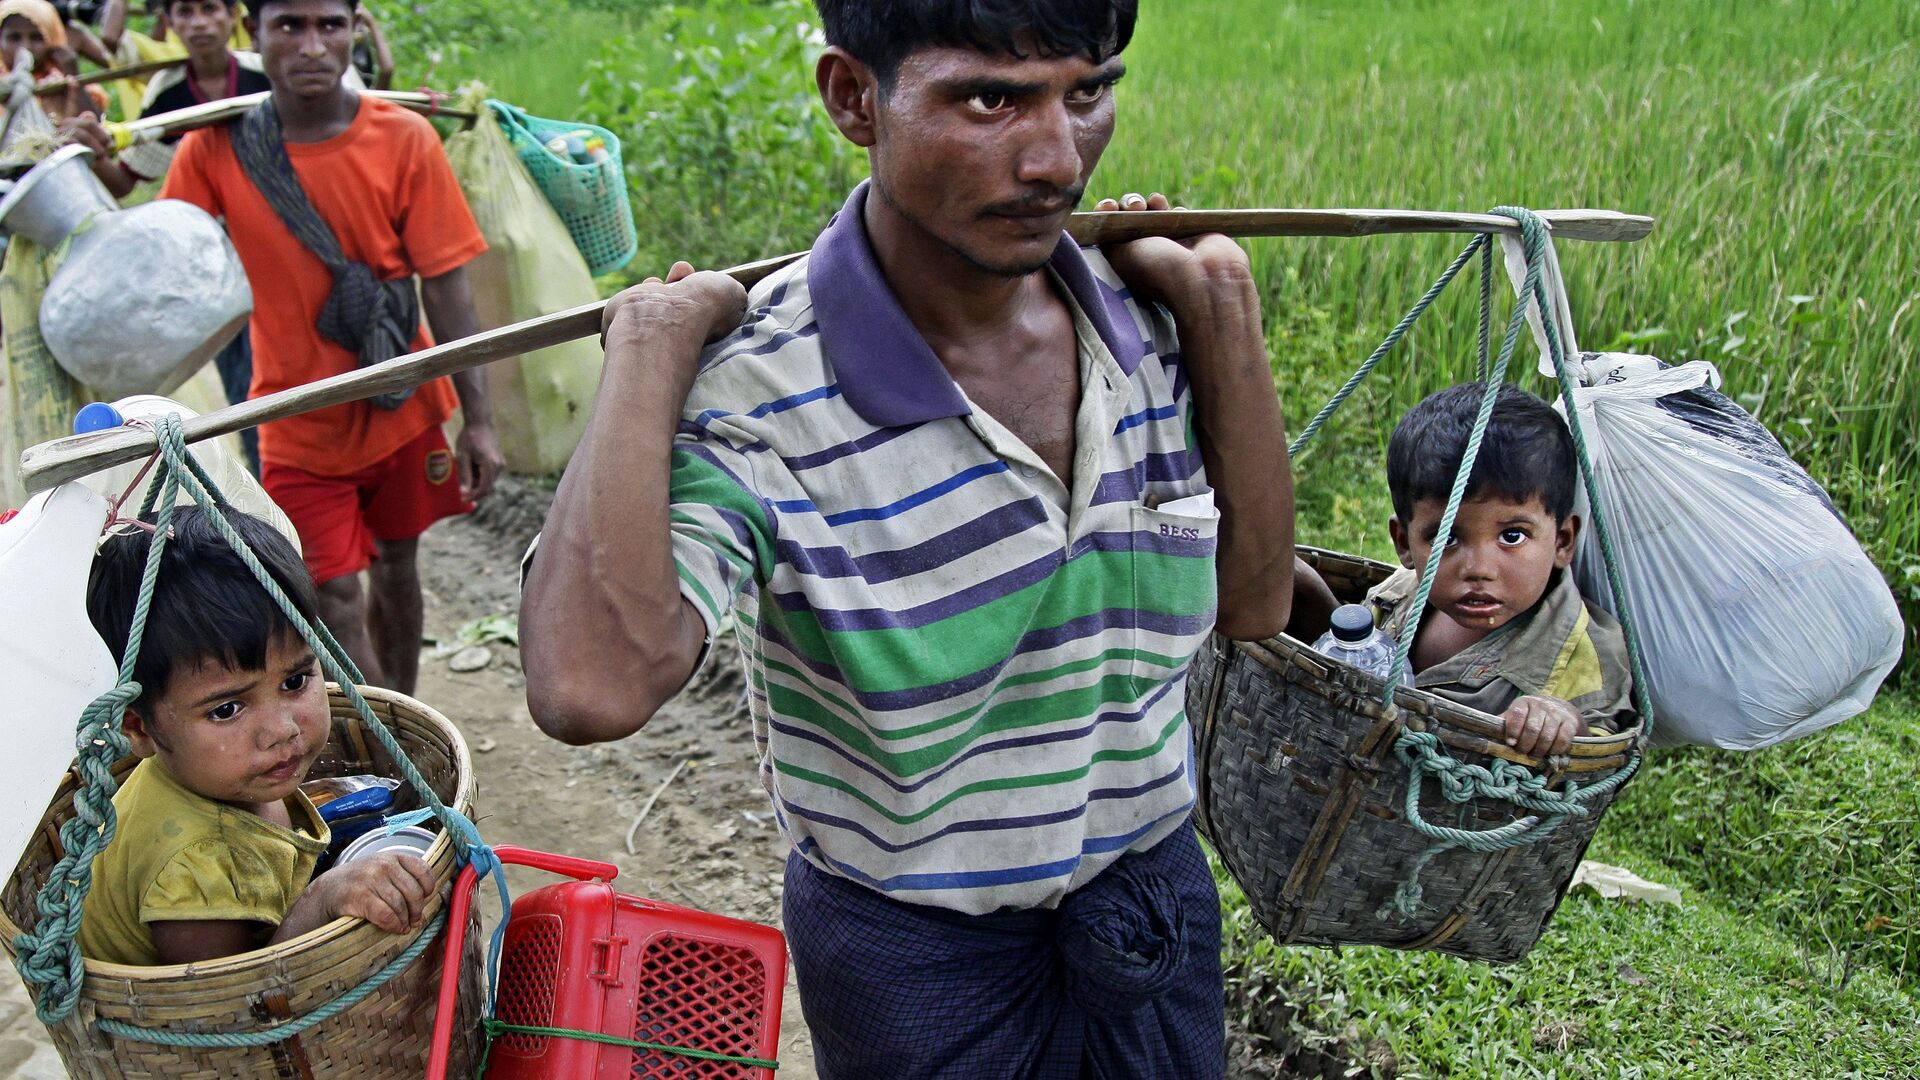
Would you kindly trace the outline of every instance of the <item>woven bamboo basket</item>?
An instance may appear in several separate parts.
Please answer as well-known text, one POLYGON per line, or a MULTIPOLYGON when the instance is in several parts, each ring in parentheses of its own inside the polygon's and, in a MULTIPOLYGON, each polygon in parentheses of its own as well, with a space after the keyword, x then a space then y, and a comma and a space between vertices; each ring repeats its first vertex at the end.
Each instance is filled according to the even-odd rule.
MULTIPOLYGON (((1187 706, 1196 726, 1199 825, 1247 896, 1252 912, 1278 942, 1333 946, 1363 944, 1440 951, 1498 963, 1520 960, 1543 933, 1616 790, 1594 797, 1585 815, 1571 818, 1535 842, 1488 854, 1457 847, 1435 852, 1433 842, 1406 822, 1403 812, 1411 770, 1392 753, 1402 729, 1433 731, 1455 759, 1486 767, 1498 757, 1540 772, 1558 792, 1570 781, 1585 786, 1629 764, 1638 729, 1606 737, 1579 737, 1567 755, 1549 760, 1517 754, 1505 745, 1500 719, 1405 686, 1397 689, 1392 710, 1383 705, 1383 680, 1332 660, 1285 634, 1260 642, 1231 642, 1215 634, 1196 656, 1190 673, 1187 706), (1417 875, 1421 899, 1410 918, 1394 902, 1403 884, 1417 875)), ((1357 601, 1393 569, 1370 560, 1302 547, 1300 553, 1343 601, 1357 601)), ((1423 818, 1446 827, 1480 830, 1506 825, 1526 813, 1507 802, 1478 798, 1456 806, 1429 789, 1419 802, 1423 818)))
MULTIPOLYGON (((102 1019, 175 1032, 250 1032, 306 1015, 352 989, 403 952, 416 935, 390 935, 361 920, 340 919, 290 941, 248 953, 194 965, 137 967, 87 961, 79 1005, 50 1034, 71 1076, 90 1080, 261 1077, 382 1079, 421 1076, 431 1033, 444 950, 430 945, 401 972, 358 1003, 290 1040, 252 1049, 183 1049, 107 1036, 94 1025, 102 1019)), ((462 736, 444 716, 411 698, 378 688, 361 688, 368 702, 443 803, 471 817, 474 784, 471 760, 462 736)), ((76 777, 68 774, 33 843, 0 896, 0 940, 12 956, 14 938, 36 922, 34 898, 61 851, 57 829, 71 814, 76 777)), ((310 775, 315 777, 372 773, 398 779, 401 774, 338 689, 331 694, 332 727, 326 751, 310 775)), ((461 976, 463 1011, 454 1037, 454 1075, 469 1075, 479 1049, 477 1007, 482 998, 478 933, 470 925, 461 976)), ((448 884, 457 870, 451 839, 441 834, 427 855, 438 882, 448 884)), ((418 807, 418 798, 405 784, 395 792, 395 813, 418 807)), ((122 780, 137 762, 130 757, 115 766, 122 780)), ((429 918, 445 904, 444 888, 432 902, 429 918)))

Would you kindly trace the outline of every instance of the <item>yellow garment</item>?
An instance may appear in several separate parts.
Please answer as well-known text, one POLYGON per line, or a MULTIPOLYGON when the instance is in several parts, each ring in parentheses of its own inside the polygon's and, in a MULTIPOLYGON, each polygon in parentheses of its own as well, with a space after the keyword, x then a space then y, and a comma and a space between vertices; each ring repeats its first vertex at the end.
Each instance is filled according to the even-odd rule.
POLYGON ((239 808, 203 797, 182 786, 156 758, 139 763, 114 798, 117 821, 115 837, 93 865, 93 886, 85 901, 79 942, 84 956, 106 962, 149 966, 159 963, 148 922, 176 920, 241 920, 276 927, 310 881, 318 858, 326 850, 331 834, 309 799, 298 792, 285 803, 296 829, 285 828, 239 808))
POLYGON ((0 451, 0 510, 21 504, 25 498, 24 484, 17 471, 18 453, 27 447, 70 434, 72 420, 77 410, 96 396, 59 366, 39 332, 39 307, 56 265, 32 239, 15 234, 6 249, 4 269, 0 271, 0 327, 4 327, 4 393, 0 395, 0 451))
MULTIPOLYGON (((128 29, 123 32, 120 43, 113 56, 115 66, 129 66, 140 63, 187 58, 187 50, 176 34, 170 34, 163 40, 157 40, 146 34, 128 29)), ((140 118, 147 83, 152 76, 116 80, 111 85, 120 107, 120 115, 124 121, 140 118)), ((229 49, 236 51, 250 50, 252 43, 240 19, 235 19, 229 41, 229 49)))
MULTIPOLYGON (((186 58, 186 50, 176 37, 171 35, 164 41, 158 41, 145 34, 130 29, 124 31, 113 57, 116 66, 123 67, 148 62, 186 58)), ((137 119, 141 114, 141 107, 147 85, 152 75, 143 77, 119 79, 110 84, 120 106, 120 114, 123 120, 137 119)))

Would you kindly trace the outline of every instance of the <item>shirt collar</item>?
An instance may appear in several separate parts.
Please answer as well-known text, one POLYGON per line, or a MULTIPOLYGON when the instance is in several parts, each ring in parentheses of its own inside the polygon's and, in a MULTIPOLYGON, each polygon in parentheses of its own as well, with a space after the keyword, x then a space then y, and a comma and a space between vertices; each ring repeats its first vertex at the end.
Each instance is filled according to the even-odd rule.
MULTIPOLYGON (((863 212, 871 181, 862 181, 814 244, 807 266, 807 281, 821 338, 844 398, 866 421, 884 429, 970 413, 962 393, 900 305, 879 266, 865 232, 863 212)), ((1146 352, 1122 294, 1098 279, 1078 245, 1064 232, 1049 263, 1123 371, 1131 376, 1146 352)))

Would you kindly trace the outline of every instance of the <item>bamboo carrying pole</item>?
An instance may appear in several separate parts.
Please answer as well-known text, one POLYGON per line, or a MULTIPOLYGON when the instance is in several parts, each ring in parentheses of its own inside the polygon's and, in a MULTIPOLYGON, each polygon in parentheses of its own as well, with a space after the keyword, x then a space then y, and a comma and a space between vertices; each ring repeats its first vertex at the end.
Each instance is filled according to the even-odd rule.
MULTIPOLYGON (((229 121, 237 118, 271 95, 269 90, 205 103, 109 126, 123 146, 152 141, 176 134, 229 121)), ((420 113, 470 121, 478 117, 475 112, 444 108, 440 104, 448 96, 414 91, 391 91, 361 90, 362 94, 382 99, 420 113)))
POLYGON ((75 86, 86 86, 123 79, 141 79, 186 62, 188 58, 184 56, 140 62, 120 67, 90 72, 76 76, 50 80, 35 86, 33 91, 36 97, 63 93, 75 86))
MULTIPOLYGON (((203 440, 309 411, 417 386, 439 377, 599 333, 606 301, 599 301, 489 331, 252 400, 184 422, 187 442, 203 440)), ((1493 215, 1391 210, 1333 209, 1245 209, 1089 212, 1072 215, 1066 231, 1082 245, 1113 243, 1153 236, 1183 238, 1216 231, 1239 237, 1327 236, 1346 237, 1403 233, 1519 233, 1514 220, 1493 215)), ((138 428, 123 428, 55 440, 26 449, 20 464, 27 491, 37 492, 109 467, 144 458, 157 449, 153 432, 138 428)), ((1648 236, 1655 222, 1649 217, 1597 210, 1541 211, 1557 238, 1629 243, 1648 236)), ((748 287, 806 254, 800 252, 736 266, 723 271, 748 287)))

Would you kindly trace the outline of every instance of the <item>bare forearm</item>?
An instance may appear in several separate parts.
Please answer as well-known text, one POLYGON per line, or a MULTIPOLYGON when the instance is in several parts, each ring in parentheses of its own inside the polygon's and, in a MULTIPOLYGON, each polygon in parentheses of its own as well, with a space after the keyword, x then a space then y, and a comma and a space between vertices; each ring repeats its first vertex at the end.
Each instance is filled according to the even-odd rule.
POLYGON ((104 47, 110 51, 117 51, 124 33, 127 16, 127 0, 110 0, 103 14, 100 35, 100 39, 104 47))
MULTIPOLYGON (((476 335, 480 331, 470 286, 464 267, 433 278, 423 278, 421 286, 422 304, 435 340, 442 343, 454 341, 476 335)), ((476 368, 453 374, 452 379, 460 401, 464 422, 470 425, 490 425, 492 421, 491 407, 485 388, 484 371, 476 368)))
POLYGON ((624 356, 610 350, 588 427, 556 494, 527 583, 522 608, 523 649, 530 705, 536 722, 551 735, 575 743, 616 740, 637 730, 688 678, 704 640, 704 623, 681 595, 670 548, 668 515, 672 440, 703 339, 695 329, 663 323, 647 330, 624 356))
POLYGON ((110 69, 114 64, 108 49, 101 39, 97 37, 82 23, 72 22, 67 27, 70 45, 78 55, 105 69, 110 69))
POLYGON ((117 199, 123 198, 131 192, 137 183, 136 178, 115 158, 110 157, 103 159, 97 157, 92 164, 92 170, 105 188, 117 199))
POLYGON ((335 918, 323 896, 318 890, 309 888, 296 900, 270 938, 269 944, 278 944, 323 926, 335 918))
POLYGON ((1248 641, 1273 635, 1287 625, 1292 599, 1294 506, 1284 426, 1265 350, 1257 294, 1251 278, 1236 278, 1209 291, 1205 301, 1188 301, 1175 308, 1184 361, 1192 383, 1197 431, 1201 452, 1221 515, 1217 578, 1219 594, 1218 630, 1227 636, 1248 641))

